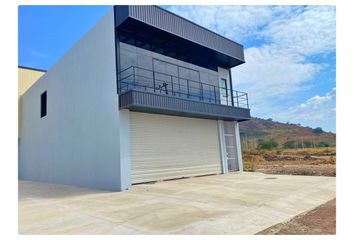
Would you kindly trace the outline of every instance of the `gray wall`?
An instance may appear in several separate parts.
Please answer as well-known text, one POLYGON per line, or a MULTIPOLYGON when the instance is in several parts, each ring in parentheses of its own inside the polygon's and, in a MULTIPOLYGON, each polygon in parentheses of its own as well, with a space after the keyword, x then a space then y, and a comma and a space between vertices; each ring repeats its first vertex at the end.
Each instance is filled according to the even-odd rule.
MULTIPOLYGON (((120 68, 123 70, 131 66, 135 66, 164 73, 175 76, 177 76, 172 80, 175 87, 177 86, 178 78, 178 71, 176 65, 180 66, 179 71, 179 77, 195 81, 199 81, 203 83, 214 85, 218 86, 218 72, 170 57, 161 54, 120 42, 120 68)), ((141 70, 137 70, 136 74, 145 75, 151 78, 150 80, 148 79, 140 78, 140 81, 152 81, 152 73, 148 71, 141 70)), ((200 93, 200 86, 196 83, 190 82, 191 90, 195 90, 197 95, 200 93)), ((162 81, 171 81, 168 76, 161 74, 156 74, 155 78, 162 81)), ((213 94, 214 92, 213 88, 208 86, 203 86, 204 94, 213 94)), ((186 80, 180 79, 180 85, 187 85, 186 80)), ((132 74, 128 70, 125 74, 126 75, 132 74)), ((183 90, 187 91, 186 88, 183 90)))
POLYGON ((120 160, 120 141, 125 133, 119 133, 119 127, 120 123, 116 87, 114 24, 113 11, 111 11, 68 52, 60 59, 58 63, 31 87, 23 96, 23 128, 20 147, 19 172, 20 179, 31 180, 110 190, 123 190, 131 184, 121 182, 121 172, 126 172, 121 169, 120 160), (47 90, 47 116, 40 118, 40 94, 47 90))

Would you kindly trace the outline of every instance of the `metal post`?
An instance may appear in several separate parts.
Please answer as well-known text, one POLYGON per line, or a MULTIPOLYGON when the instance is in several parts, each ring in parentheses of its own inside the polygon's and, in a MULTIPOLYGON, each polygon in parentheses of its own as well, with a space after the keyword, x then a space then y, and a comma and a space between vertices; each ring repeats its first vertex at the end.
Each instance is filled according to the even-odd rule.
POLYGON ((136 82, 135 75, 135 67, 133 67, 133 81, 134 85, 133 83, 134 89, 136 84, 135 80, 136 82))
POLYGON ((180 80, 179 71, 179 67, 177 64, 177 72, 178 86, 179 86, 178 89, 178 94, 179 92, 178 96, 181 97, 181 87, 180 80))
POLYGON ((204 84, 200 83, 201 87, 201 100, 203 101, 204 100, 203 93, 203 85, 204 84))
POLYGON ((215 103, 217 103, 216 92, 216 88, 217 87, 213 86, 214 90, 214 95, 215 103))
POLYGON ((156 91, 155 78, 155 72, 153 69, 153 85, 154 93, 156 91))
POLYGON ((248 94, 246 92, 246 96, 247 108, 249 108, 248 98, 248 94))
POLYGON ((239 107, 239 102, 238 91, 236 91, 236 99, 237 107, 239 107))
POLYGON ((173 78, 171 74, 171 83, 172 95, 174 95, 173 82, 173 78))
POLYGON ((187 98, 189 98, 189 80, 187 78, 187 98))
POLYGON ((233 92, 234 90, 233 89, 232 78, 231 69, 228 69, 230 80, 230 85, 231 99, 232 106, 234 106, 234 97, 233 92))

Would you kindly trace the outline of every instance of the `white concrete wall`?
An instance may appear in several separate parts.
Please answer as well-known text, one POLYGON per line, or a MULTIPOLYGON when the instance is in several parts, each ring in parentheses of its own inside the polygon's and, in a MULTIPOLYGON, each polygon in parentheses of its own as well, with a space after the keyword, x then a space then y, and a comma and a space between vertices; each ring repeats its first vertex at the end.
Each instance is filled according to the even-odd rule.
POLYGON ((60 59, 58 63, 33 85, 23 96, 23 126, 20 145, 19 174, 20 179, 31 180, 110 190, 121 190, 129 186, 129 182, 122 187, 120 161, 120 144, 118 95, 116 89, 116 73, 113 11, 110 11, 103 19, 60 59), (40 94, 47 90, 47 116, 40 118, 40 94))
POLYGON ((239 170, 241 172, 243 172, 243 160, 242 156, 241 141, 240 137, 239 122, 235 121, 235 129, 236 145, 237 158, 239 170))

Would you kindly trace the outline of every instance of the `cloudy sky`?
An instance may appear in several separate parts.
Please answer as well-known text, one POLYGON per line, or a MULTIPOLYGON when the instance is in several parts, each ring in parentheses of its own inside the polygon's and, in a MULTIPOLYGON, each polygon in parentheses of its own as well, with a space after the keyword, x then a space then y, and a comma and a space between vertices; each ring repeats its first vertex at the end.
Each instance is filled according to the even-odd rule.
POLYGON ((233 69, 232 73, 235 89, 249 93, 252 115, 265 118, 270 118, 284 122, 299 123, 304 126, 321 127, 325 130, 335 132, 336 110, 336 18, 335 7, 329 6, 174 6, 165 8, 244 45, 246 63, 233 69))
MULTIPOLYGON (((240 43, 244 46, 246 63, 232 69, 234 89, 241 91, 248 92, 252 116, 272 119, 284 122, 299 123, 304 126, 321 127, 325 130, 335 132, 336 110, 336 14, 334 6, 162 6, 167 9, 214 31, 240 43)), ((19 7, 19 65, 44 69, 48 69, 87 31, 107 12, 109 6, 95 7, 40 7, 19 7)))

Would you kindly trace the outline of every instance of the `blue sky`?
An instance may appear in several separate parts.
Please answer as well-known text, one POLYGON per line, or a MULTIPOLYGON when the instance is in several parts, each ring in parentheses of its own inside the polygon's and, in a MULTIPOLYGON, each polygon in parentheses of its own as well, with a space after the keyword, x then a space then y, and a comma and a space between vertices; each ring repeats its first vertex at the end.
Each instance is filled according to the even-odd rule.
MULTIPOLYGON (((251 112, 253 116, 268 118, 284 122, 299 123, 303 126, 321 127, 325 130, 335 132, 336 114, 336 12, 335 6, 165 6, 163 7, 244 45, 246 63, 232 70, 234 85, 235 89, 249 93, 251 112)), ((19 8, 19 65, 43 69, 48 69, 86 32, 109 10, 110 6, 24 6, 19 8)))

